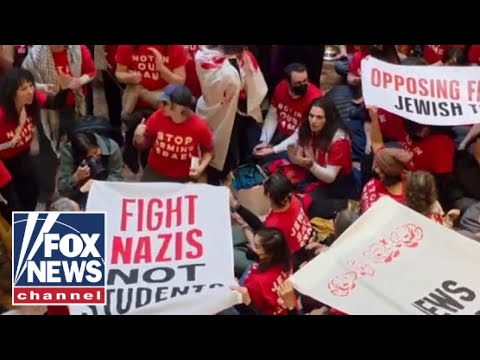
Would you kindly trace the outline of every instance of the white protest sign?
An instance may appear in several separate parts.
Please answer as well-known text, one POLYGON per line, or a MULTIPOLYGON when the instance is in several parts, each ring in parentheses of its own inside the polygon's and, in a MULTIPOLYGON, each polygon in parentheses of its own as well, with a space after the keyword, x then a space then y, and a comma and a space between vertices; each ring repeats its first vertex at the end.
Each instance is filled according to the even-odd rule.
POLYGON ((234 284, 233 251, 227 188, 206 185, 163 183, 117 183, 96 181, 92 186, 87 205, 87 211, 107 211, 106 259, 107 269, 107 306, 70 306, 70 314, 113 314, 214 314, 240 302, 239 295, 228 288, 234 284))
POLYGON ((387 197, 382 197, 334 243, 328 251, 321 254, 292 276, 291 280, 298 291, 332 307, 351 315, 397 315, 446 314, 465 315, 480 314, 480 244, 438 224, 387 197))
POLYGON ((480 122, 480 68, 476 67, 426 66, 405 66, 390 64, 370 57, 362 61, 361 68, 363 96, 367 106, 376 106, 413 121, 423 124, 445 126, 467 125, 480 122))

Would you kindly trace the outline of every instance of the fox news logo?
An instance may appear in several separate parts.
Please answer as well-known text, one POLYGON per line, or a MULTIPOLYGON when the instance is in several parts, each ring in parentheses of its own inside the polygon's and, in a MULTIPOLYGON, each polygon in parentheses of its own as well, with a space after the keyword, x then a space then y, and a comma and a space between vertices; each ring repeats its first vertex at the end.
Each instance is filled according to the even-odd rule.
POLYGON ((12 289, 13 305, 105 305, 106 300, 105 235, 105 213, 81 212, 14 212, 12 216, 13 259, 12 263, 12 289))

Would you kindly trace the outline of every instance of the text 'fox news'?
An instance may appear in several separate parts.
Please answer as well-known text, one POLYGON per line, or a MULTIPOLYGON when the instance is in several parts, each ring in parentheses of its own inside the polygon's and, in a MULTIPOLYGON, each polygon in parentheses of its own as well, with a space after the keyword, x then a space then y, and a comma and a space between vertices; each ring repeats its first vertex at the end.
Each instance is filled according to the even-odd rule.
POLYGON ((106 213, 94 212, 14 212, 12 216, 12 236, 13 244, 12 261, 12 293, 13 305, 105 305, 106 299, 106 255, 105 251, 106 227, 106 213))

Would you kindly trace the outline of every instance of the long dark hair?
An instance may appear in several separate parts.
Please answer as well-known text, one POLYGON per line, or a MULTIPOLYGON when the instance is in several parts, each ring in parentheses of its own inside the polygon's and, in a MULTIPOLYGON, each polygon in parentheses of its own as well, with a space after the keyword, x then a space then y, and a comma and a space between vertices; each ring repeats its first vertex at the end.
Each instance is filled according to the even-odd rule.
POLYGON ((264 183, 264 193, 276 206, 281 207, 286 205, 288 201, 290 201, 292 197, 293 186, 291 182, 286 175, 279 173, 275 173, 270 175, 264 183))
POLYGON ((89 131, 84 132, 80 132, 70 135, 71 140, 72 154, 74 158, 76 164, 79 165, 87 156, 89 149, 94 148, 99 146, 97 139, 94 133, 89 131))
POLYGON ((299 144, 302 146, 308 146, 313 139, 313 146, 317 149, 325 151, 330 147, 333 138, 336 132, 340 129, 350 136, 350 132, 347 126, 342 119, 333 101, 325 98, 316 98, 311 103, 308 109, 305 113, 301 124, 299 128, 299 144), (311 130, 309 122, 309 117, 312 107, 318 107, 324 110, 326 119, 326 122, 319 135, 314 135, 311 130))
POLYGON ((265 228, 256 232, 256 234, 261 240, 261 244, 265 252, 268 256, 268 258, 262 259, 259 263, 259 271, 265 271, 274 266, 281 264, 284 272, 290 271, 291 265, 290 252, 285 238, 283 234, 279 229, 273 228, 265 228))
MULTIPOLYGON (((18 125, 19 122, 19 114, 16 108, 15 99, 18 89, 25 83, 31 82, 35 86, 33 74, 28 70, 20 68, 12 68, 6 72, 1 82, 0 89, 0 105, 5 111, 7 119, 15 120, 18 125)), ((29 107, 30 109, 37 110, 39 106, 35 95, 33 102, 29 107)))

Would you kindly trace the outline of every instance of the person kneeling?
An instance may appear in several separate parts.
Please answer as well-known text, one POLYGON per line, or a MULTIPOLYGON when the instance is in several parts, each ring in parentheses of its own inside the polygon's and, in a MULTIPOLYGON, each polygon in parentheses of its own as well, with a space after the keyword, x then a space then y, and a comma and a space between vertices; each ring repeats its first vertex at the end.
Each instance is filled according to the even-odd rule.
POLYGON ((109 138, 101 136, 93 132, 81 132, 73 135, 70 142, 64 146, 61 152, 60 165, 60 173, 58 183, 58 190, 60 195, 71 199, 75 201, 84 209, 87 201, 89 190, 93 180, 108 181, 123 181, 122 171, 123 167, 122 155, 119 147, 116 142, 109 138))

